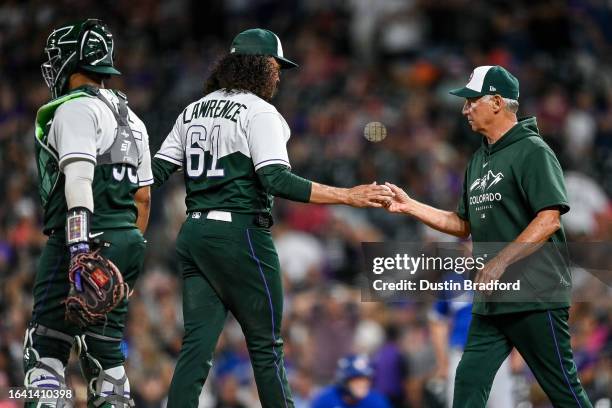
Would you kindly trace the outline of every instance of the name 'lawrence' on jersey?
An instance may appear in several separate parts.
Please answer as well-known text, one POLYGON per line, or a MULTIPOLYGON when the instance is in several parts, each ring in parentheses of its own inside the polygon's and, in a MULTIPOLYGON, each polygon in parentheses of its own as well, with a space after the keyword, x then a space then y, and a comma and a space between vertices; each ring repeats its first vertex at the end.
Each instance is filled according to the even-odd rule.
POLYGON ((186 205, 188 211, 224 210, 239 213, 259 213, 271 211, 273 197, 265 192, 255 172, 268 165, 278 164, 290 167, 286 146, 290 136, 289 126, 275 107, 250 92, 218 90, 188 105, 179 116, 170 132, 155 157, 183 167, 186 189, 186 205))

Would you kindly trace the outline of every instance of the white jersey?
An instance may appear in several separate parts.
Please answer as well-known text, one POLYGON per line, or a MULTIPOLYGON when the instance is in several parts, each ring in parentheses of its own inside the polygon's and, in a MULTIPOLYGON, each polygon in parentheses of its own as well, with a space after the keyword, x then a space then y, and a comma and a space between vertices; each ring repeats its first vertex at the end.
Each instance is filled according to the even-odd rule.
MULTIPOLYGON (((124 137, 129 136, 125 128, 119 126, 113 113, 107 105, 89 92, 77 90, 70 94, 52 101, 40 108, 37 117, 37 144, 36 151, 39 174, 41 199, 44 209, 44 233, 64 229, 67 207, 64 188, 65 179, 61 175, 65 164, 72 160, 86 160, 92 162, 95 166, 92 186, 94 214, 92 221, 92 230, 99 230, 125 228, 135 228, 138 213, 134 200, 134 194, 139 188, 153 183, 148 135, 144 123, 128 108, 128 123, 134 137, 135 147, 128 138, 111 150, 120 129, 124 132, 124 137), (137 158, 137 169, 125 162, 112 163, 112 150, 119 151, 135 163, 137 158), (134 154, 133 146, 137 149, 137 155, 134 154)), ((105 99, 117 109, 119 102, 118 98, 111 90, 100 90, 105 99)))
POLYGON ((270 210, 271 198, 264 192, 255 172, 266 166, 275 164, 290 167, 286 146, 290 136, 289 126, 275 107, 252 93, 218 90, 188 105, 179 116, 155 157, 179 166, 183 167, 187 191, 186 203, 189 211, 219 209, 247 213, 256 213, 270 210))
MULTIPOLYGON (((77 159, 87 160, 96 164, 97 157, 107 152, 114 142, 118 125, 114 115, 102 101, 95 97, 85 97, 69 100, 58 107, 51 125, 48 138, 49 144, 58 154, 60 170, 67 161, 77 159)), ((138 183, 139 187, 150 185, 153 181, 150 158, 149 137, 144 123, 128 107, 128 120, 137 145, 139 164, 137 171, 138 183)), ((118 103, 118 98, 111 90, 99 89, 103 96, 117 109, 118 103)))

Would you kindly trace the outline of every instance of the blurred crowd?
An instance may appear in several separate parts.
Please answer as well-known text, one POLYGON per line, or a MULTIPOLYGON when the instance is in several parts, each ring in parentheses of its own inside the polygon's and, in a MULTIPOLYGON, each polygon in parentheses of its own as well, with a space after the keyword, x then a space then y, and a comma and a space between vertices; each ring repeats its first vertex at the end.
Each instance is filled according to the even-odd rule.
MULTIPOLYGON (((0 3, 0 303, 0 390, 22 384, 21 360, 23 336, 32 308, 31 291, 37 258, 46 239, 40 232, 41 215, 33 150, 35 111, 50 98, 40 74, 44 43, 52 28, 64 22, 85 17, 103 18, 116 38, 117 66, 124 73, 107 84, 128 94, 130 106, 148 126, 153 154, 186 104, 201 96, 206 75, 239 30, 258 26, 273 30, 282 38, 285 55, 301 64, 299 69, 282 72, 280 91, 274 103, 292 128, 289 153, 294 173, 338 187, 390 180, 421 201, 446 209, 456 208, 465 166, 480 141, 460 115, 462 101, 446 91, 465 84, 472 68, 479 65, 503 65, 520 79, 520 115, 536 115, 542 135, 557 154, 565 171, 571 210, 562 220, 572 241, 612 241, 612 6, 605 0, 538 1, 410 0, 221 0, 125 1, 63 0, 8 0, 0 3), (386 125, 388 136, 382 143, 371 143, 362 137, 364 124, 376 120, 386 125)), ((382 211, 295 204, 276 200, 274 233, 285 282, 284 340, 287 365, 297 407, 306 407, 319 388, 333 381, 336 360, 349 352, 367 353, 375 364, 374 386, 399 407, 435 407, 439 400, 437 367, 428 332, 428 305, 409 302, 390 304, 361 302, 359 286, 361 241, 444 240, 441 236, 407 218, 382 211)), ((136 407, 161 408, 182 342, 181 281, 174 253, 174 239, 185 216, 183 180, 178 175, 154 194, 146 266, 132 298, 124 347, 136 407)), ((574 304, 571 314, 573 344, 580 377, 592 401, 612 396, 612 298, 609 288, 590 302, 574 304)), ((201 407, 257 407, 257 399, 246 347, 238 324, 230 317, 219 342, 212 374, 202 396, 201 407)), ((547 402, 525 364, 513 364, 517 399, 523 407, 546 407, 547 402)), ((86 387, 74 362, 68 368, 70 384, 82 400, 86 387)), ((0 407, 18 406, 0 398, 0 407)))

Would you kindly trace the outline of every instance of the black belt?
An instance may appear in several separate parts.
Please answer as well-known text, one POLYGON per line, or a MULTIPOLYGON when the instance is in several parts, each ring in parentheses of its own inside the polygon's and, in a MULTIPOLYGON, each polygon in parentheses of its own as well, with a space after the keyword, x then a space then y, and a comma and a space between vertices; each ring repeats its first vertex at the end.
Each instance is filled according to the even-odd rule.
POLYGON ((207 219, 207 215, 212 211, 217 211, 231 214, 231 220, 220 220, 216 218, 208 218, 208 220, 215 220, 219 222, 227 222, 246 227, 250 227, 271 228, 274 223, 273 217, 268 213, 248 214, 236 213, 223 210, 209 210, 207 211, 189 211, 187 217, 190 219, 202 220, 207 219))

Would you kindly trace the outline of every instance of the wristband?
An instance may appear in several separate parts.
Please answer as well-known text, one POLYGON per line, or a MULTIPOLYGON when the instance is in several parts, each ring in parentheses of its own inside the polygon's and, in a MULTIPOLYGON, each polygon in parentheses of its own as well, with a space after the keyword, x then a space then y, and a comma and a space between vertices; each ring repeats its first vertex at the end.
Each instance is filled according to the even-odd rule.
POLYGON ((88 252, 90 251, 90 247, 88 243, 76 243, 78 244, 73 244, 68 247, 71 257, 75 256, 78 254, 88 252))
POLYGON ((84 243, 88 243, 89 239, 90 221, 92 214, 87 208, 81 207, 75 207, 68 211, 66 222, 66 245, 70 247, 75 244, 84 243))

